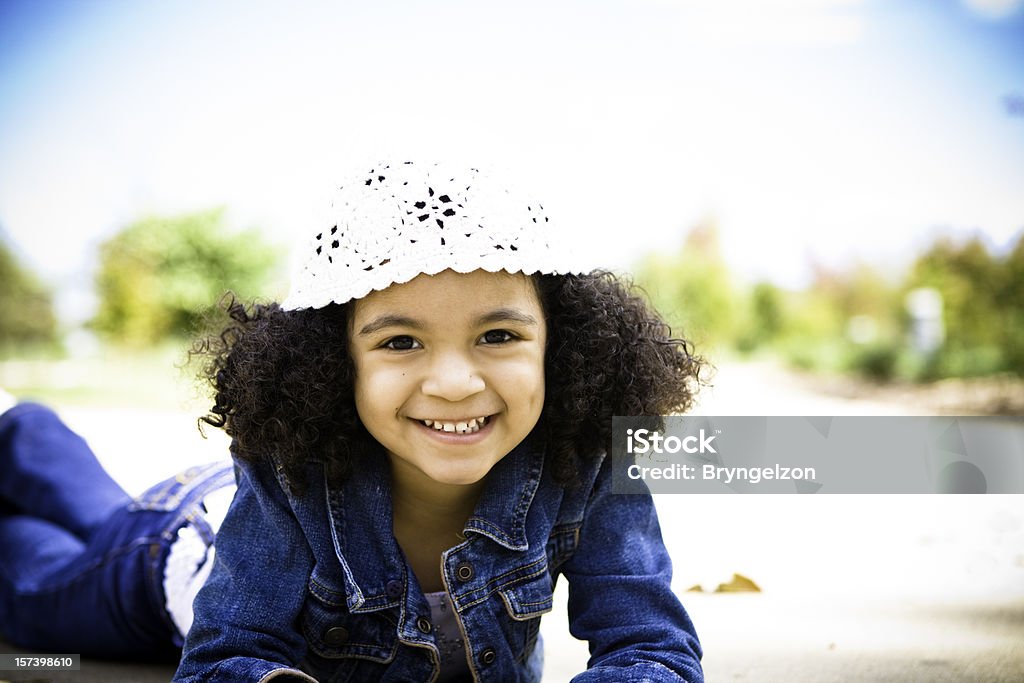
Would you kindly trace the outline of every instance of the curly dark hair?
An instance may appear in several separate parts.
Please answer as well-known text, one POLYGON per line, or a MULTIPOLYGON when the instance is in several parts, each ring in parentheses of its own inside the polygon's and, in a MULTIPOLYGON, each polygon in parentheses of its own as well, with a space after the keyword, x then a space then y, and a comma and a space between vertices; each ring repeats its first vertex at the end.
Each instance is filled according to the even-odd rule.
MULTIPOLYGON (((245 305, 230 295, 221 304, 230 321, 221 332, 195 341, 189 355, 205 358, 200 375, 213 386, 214 404, 200 422, 225 430, 232 439, 235 456, 254 461, 274 455, 290 483, 301 489, 304 467, 314 453, 328 463, 331 479, 342 480, 353 471, 353 456, 373 442, 356 413, 354 397, 354 368, 348 349, 348 305, 331 304, 323 308, 285 311, 277 303, 245 305)), ((580 461, 610 450, 613 415, 662 415, 689 410, 701 383, 700 373, 705 361, 694 355, 690 342, 673 336, 669 327, 629 282, 605 270, 582 275, 532 275, 547 323, 548 337, 545 361, 545 405, 538 425, 547 445, 549 461, 556 479, 564 484, 572 481, 580 461)))

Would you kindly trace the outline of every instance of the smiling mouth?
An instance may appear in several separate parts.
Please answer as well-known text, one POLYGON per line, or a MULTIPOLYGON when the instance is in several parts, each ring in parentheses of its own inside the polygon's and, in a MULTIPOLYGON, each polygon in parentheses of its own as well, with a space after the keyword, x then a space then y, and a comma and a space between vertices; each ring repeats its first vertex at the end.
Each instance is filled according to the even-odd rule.
POLYGON ((420 420, 420 423, 435 430, 449 433, 468 434, 474 433, 478 431, 487 424, 490 418, 489 416, 468 419, 466 420, 457 421, 425 420, 420 420))

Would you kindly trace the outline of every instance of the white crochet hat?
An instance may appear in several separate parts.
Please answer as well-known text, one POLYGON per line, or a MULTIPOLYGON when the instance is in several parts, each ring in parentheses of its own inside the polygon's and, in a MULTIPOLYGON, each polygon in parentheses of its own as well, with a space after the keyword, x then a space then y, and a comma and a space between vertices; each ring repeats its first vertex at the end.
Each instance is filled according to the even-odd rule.
POLYGON ((570 250, 557 243, 551 224, 541 204, 521 198, 504 186, 497 186, 476 169, 451 169, 439 164, 405 162, 379 165, 336 189, 329 216, 304 249, 283 309, 321 308, 331 303, 344 303, 394 284, 406 282, 421 274, 434 274, 450 269, 464 273, 478 270, 552 274, 581 273, 590 270, 574 265, 570 250))

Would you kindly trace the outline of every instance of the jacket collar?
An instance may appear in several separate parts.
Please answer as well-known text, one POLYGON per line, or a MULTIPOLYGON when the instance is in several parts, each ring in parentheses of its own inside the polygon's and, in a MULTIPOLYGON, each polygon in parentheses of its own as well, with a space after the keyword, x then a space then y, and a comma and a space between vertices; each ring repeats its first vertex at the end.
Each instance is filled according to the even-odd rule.
MULTIPOLYGON (((404 557, 394 537, 389 461, 382 447, 376 445, 373 452, 359 459, 359 469, 340 488, 328 488, 326 492, 334 548, 342 566, 348 606, 351 612, 366 612, 396 605, 407 591, 408 580, 404 557)), ((538 489, 543 467, 543 447, 531 435, 492 468, 474 512, 465 524, 465 532, 480 534, 513 551, 526 551, 529 546, 526 530, 527 513, 538 489)))
POLYGON ((474 512, 467 521, 464 531, 478 533, 511 550, 524 551, 529 547, 526 531, 526 520, 528 511, 538 489, 543 467, 543 448, 531 435, 495 465, 490 472, 474 512))

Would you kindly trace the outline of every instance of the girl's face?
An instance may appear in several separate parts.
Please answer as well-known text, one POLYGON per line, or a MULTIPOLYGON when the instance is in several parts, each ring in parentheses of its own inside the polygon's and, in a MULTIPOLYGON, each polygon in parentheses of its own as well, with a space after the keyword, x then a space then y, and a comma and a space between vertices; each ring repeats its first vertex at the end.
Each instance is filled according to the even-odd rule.
POLYGON ((456 485, 476 484, 533 429, 540 416, 544 400, 544 365, 546 325, 538 296, 530 279, 525 275, 481 271, 463 274, 448 270, 433 276, 421 275, 407 283, 392 285, 383 291, 373 292, 355 302, 350 325, 350 347, 356 372, 355 401, 358 414, 369 433, 387 449, 394 466, 415 477, 423 476, 436 483, 456 485))

